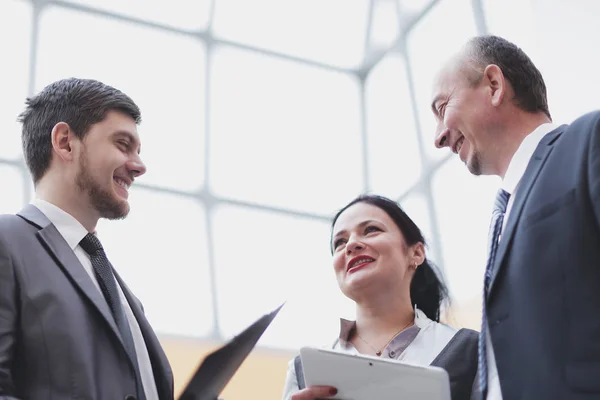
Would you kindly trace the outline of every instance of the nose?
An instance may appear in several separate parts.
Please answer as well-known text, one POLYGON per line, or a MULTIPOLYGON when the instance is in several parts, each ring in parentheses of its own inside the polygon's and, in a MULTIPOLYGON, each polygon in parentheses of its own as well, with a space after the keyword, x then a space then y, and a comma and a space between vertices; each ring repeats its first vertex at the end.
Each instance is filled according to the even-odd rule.
POLYGON ((350 238, 347 244, 346 245, 346 254, 352 254, 364 249, 364 245, 360 242, 354 239, 350 238))
POLYGON ((136 154, 136 155, 129 160, 126 165, 128 171, 132 174, 134 178, 138 177, 146 173, 146 167, 139 155, 136 154))
POLYGON ((438 129, 438 133, 435 138, 435 146, 440 149, 446 147, 450 146, 450 130, 442 126, 441 129, 438 129))

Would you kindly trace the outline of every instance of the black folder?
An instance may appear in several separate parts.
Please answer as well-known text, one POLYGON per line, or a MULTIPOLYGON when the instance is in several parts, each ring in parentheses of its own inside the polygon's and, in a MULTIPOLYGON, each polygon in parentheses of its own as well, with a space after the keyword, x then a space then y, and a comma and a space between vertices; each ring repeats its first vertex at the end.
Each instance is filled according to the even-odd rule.
POLYGON ((185 389, 180 396, 178 400, 217 400, 219 395, 252 350, 264 332, 283 306, 283 304, 270 313, 263 316, 235 337, 222 347, 205 357, 188 383, 185 389))

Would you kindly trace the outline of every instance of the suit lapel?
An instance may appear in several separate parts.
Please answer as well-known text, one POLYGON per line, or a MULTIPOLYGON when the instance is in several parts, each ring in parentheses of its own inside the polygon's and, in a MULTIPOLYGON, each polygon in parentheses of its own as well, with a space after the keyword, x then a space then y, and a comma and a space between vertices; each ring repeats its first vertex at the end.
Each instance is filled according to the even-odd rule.
POLYGON ((519 183, 517 192, 504 230, 501 237, 493 269, 488 292, 488 301, 493 291, 494 284, 504 260, 510 247, 515 230, 518 225, 524 205, 541 170, 552 150, 554 142, 563 132, 565 128, 561 127, 549 133, 544 137, 537 147, 530 160, 524 174, 519 183))
POLYGON ((167 358, 158 339, 145 316, 143 311, 140 306, 138 301, 118 274, 113 268, 115 277, 123 292, 137 321, 143 336, 150 358, 152 365, 153 373, 159 394, 160 399, 173 399, 173 381, 172 372, 167 358))
POLYGON ((36 225, 40 228, 37 235, 41 243, 47 250, 58 265, 69 278, 82 294, 85 299, 86 297, 99 312, 112 331, 125 349, 115 322, 107 303, 102 294, 94 284, 77 257, 73 251, 56 228, 38 208, 32 205, 27 205, 18 215, 36 225))

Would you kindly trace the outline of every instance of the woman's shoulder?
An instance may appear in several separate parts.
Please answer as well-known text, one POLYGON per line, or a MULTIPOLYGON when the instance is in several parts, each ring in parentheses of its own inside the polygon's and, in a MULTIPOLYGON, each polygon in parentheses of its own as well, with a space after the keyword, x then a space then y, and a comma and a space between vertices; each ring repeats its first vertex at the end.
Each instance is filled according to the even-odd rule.
POLYGON ((467 329, 458 329, 452 326, 429 319, 418 309, 415 321, 416 325, 420 328, 420 332, 406 351, 406 358, 426 365, 430 364, 433 360, 437 359, 443 354, 455 354, 457 348, 467 350, 474 345, 477 350, 477 332, 467 329))
POLYGON ((478 363, 478 332, 465 328, 460 329, 452 328, 456 331, 452 337, 431 363, 430 365, 440 367, 446 370, 449 376, 452 394, 452 398, 457 398, 464 399, 475 398, 472 391, 475 386, 478 363))
POLYGON ((440 322, 432 321, 431 326, 432 324, 433 329, 437 331, 441 334, 447 335, 452 338, 457 335, 462 339, 477 340, 478 332, 474 330, 467 328, 457 328, 453 326, 440 322))
POLYGON ((419 315, 419 316, 416 320, 416 324, 421 328, 422 334, 432 340, 444 342, 448 342, 456 335, 459 330, 452 326, 448 325, 444 323, 434 321, 428 318, 423 315, 419 315))
POLYGON ((438 323, 438 329, 448 336, 448 340, 442 351, 440 353, 457 351, 463 352, 470 349, 471 351, 476 352, 478 343, 478 332, 474 330, 466 328, 456 328, 443 324, 438 323))
POLYGON ((445 343, 442 352, 446 351, 449 349, 462 348, 460 349, 473 348, 475 352, 477 350, 478 336, 478 332, 474 330, 466 328, 458 328, 442 323, 432 321, 429 327, 429 336, 433 337, 437 342, 445 343))
POLYGON ((454 335, 460 330, 450 325, 446 324, 442 322, 431 321, 431 326, 436 330, 449 335, 454 335))
POLYGON ((416 308, 415 323, 422 329, 425 336, 432 336, 437 340, 443 342, 445 341, 450 342, 457 335, 459 340, 477 340, 478 332, 471 329, 463 328, 458 328, 442 322, 438 322, 430 319, 420 310, 416 308))

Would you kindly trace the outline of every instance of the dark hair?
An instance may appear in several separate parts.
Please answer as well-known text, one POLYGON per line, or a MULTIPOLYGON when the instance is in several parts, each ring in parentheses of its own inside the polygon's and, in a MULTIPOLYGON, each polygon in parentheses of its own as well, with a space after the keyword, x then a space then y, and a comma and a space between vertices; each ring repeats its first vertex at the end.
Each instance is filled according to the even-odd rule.
POLYGON ((94 80, 71 78, 53 82, 47 86, 38 94, 26 100, 26 108, 19 116, 19 122, 22 122, 22 143, 25 159, 35 184, 41 179, 49 167, 52 153, 51 132, 54 126, 60 122, 67 123, 80 140, 84 138, 93 124, 101 122, 109 111, 118 110, 132 117, 138 125, 141 121, 140 110, 130 97, 115 88, 94 80))
POLYGON ((514 101, 519 108, 532 113, 543 112, 551 119, 547 99, 546 85, 540 72, 523 50, 514 44, 500 37, 491 35, 473 37, 467 44, 469 59, 479 71, 477 76, 470 78, 472 85, 478 84, 483 76, 483 70, 487 65, 494 64, 498 66, 511 85, 515 93, 514 101))
MULTIPOLYGON (((417 305, 419 309, 425 313, 429 319, 439 322, 440 316, 440 307, 443 302, 448 299, 448 290, 431 262, 426 257, 424 261, 415 271, 410 287, 410 292, 411 302, 413 306, 417 305)), ((408 246, 410 246, 420 243, 426 244, 421 231, 418 227, 396 202, 385 197, 371 194, 361 194, 337 212, 332 220, 331 227, 333 236, 333 228, 340 215, 348 208, 357 203, 366 203, 377 207, 384 211, 395 223, 403 235, 408 246)))

